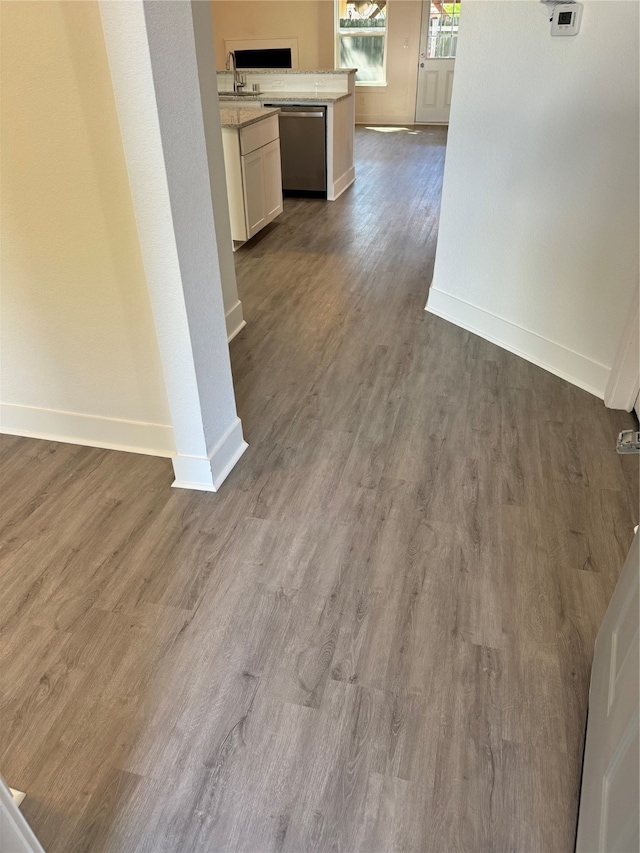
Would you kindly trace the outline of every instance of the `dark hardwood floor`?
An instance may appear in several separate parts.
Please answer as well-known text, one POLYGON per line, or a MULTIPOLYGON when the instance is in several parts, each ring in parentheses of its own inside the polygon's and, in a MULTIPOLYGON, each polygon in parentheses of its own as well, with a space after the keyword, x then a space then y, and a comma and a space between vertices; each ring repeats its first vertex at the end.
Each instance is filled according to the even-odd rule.
POLYGON ((47 851, 255 851, 415 851, 570 851, 573 847, 590 663, 595 635, 638 522, 638 460, 615 455, 615 437, 633 418, 518 358, 423 311, 435 253, 446 131, 425 128, 394 133, 357 130, 357 183, 336 203, 287 199, 283 216, 235 256, 247 327, 231 346, 239 409, 250 448, 217 495, 173 490, 168 460, 18 438, 2 437, 2 739, 0 770, 10 784, 29 793, 23 809, 47 851))

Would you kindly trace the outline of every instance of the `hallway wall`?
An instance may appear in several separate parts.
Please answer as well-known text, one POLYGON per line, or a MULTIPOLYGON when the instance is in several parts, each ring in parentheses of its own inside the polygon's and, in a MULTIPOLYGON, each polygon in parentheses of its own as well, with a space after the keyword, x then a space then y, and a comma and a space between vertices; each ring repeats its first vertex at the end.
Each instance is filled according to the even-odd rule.
POLYGON ((173 449, 173 436, 156 336, 142 262, 98 5, 94 2, 2 2, 2 174, 2 429, 7 432, 169 455, 173 449))
POLYGON ((481 2, 466 0, 462 9, 435 271, 427 309, 511 350, 602 398, 638 280, 639 180, 638 174, 639 142, 638 3, 585 1, 581 32, 575 37, 551 38, 548 10, 536 0, 520 2, 481 2), (613 20, 625 21, 622 26, 610 26, 613 20))

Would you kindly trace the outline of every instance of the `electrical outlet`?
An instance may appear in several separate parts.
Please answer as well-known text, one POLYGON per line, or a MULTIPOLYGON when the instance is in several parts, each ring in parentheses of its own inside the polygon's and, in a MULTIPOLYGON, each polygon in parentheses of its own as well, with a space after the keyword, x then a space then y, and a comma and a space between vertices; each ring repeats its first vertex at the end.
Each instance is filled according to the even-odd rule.
POLYGON ((315 88, 317 89, 324 88, 325 86, 325 81, 324 77, 319 77, 315 79, 315 88))
POLYGON ((274 78, 270 80, 269 81, 269 88, 274 89, 278 88, 282 88, 284 85, 284 81, 280 78, 274 78))

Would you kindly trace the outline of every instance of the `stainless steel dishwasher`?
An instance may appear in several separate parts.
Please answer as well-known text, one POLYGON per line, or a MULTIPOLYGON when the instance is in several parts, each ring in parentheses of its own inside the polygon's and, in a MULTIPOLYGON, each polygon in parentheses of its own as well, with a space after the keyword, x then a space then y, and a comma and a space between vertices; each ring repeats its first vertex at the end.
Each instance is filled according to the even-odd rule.
POLYGON ((289 195, 320 196, 326 198, 327 187, 326 174, 326 107, 314 105, 285 105, 276 103, 264 105, 279 107, 281 111, 279 115, 280 142, 283 192, 289 195))

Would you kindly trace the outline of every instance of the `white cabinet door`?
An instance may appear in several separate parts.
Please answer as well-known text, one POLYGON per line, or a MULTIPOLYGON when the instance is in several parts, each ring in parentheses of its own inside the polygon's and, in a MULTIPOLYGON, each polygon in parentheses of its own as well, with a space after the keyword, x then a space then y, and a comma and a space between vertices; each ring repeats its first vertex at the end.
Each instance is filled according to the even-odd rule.
POLYGON ((268 223, 265 196, 264 161, 262 149, 259 149, 242 157, 243 189, 246 221, 247 229, 247 239, 249 239, 268 223))
POLYGON ((281 168, 280 147, 279 138, 260 149, 263 153, 264 184, 267 222, 272 220, 283 211, 283 198, 281 168))
POLYGON ((639 824, 640 772, 638 764, 640 688, 639 667, 639 548, 640 534, 637 532, 596 640, 589 699, 588 721, 576 849, 577 853, 630 853, 639 849, 639 824))
POLYGON ((247 240, 276 217, 283 209, 282 183, 279 139, 277 139, 242 157, 243 188, 247 235, 247 240))

